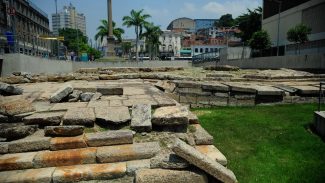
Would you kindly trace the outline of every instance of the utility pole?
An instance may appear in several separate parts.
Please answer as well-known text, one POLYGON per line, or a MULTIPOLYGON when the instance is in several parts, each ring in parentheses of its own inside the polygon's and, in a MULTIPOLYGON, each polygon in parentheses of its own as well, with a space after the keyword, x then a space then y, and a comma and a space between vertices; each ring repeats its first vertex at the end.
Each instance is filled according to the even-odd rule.
MULTIPOLYGON (((59 56, 59 52, 60 44, 59 39, 57 39, 57 55, 58 61, 60 59, 59 56)), ((57 0, 55 0, 56 13, 57 21, 59 18, 57 4, 57 0)), ((58 35, 56 36, 59 36, 59 32, 58 35)))

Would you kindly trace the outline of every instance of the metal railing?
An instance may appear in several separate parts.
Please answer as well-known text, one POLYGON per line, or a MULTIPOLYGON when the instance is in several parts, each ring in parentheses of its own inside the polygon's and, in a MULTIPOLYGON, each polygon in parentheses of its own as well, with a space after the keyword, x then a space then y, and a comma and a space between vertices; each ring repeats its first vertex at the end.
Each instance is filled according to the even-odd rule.
POLYGON ((192 62, 195 64, 196 63, 204 62, 215 61, 217 62, 220 61, 219 52, 207 52, 209 53, 205 53, 193 56, 192 58, 192 62))

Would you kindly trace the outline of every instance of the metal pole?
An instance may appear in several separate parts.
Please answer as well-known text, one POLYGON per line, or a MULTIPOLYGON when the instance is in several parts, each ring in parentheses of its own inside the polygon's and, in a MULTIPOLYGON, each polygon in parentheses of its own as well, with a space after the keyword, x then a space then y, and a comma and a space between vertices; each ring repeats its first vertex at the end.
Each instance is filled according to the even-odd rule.
MULTIPOLYGON (((57 40, 57 57, 59 61, 59 53, 60 43, 58 39, 57 40)), ((56 12, 57 22, 59 18, 58 13, 57 4, 57 0, 55 0, 56 12)), ((59 32, 58 35, 56 36, 59 36, 59 32)))
POLYGON ((277 38, 277 56, 279 56, 279 41, 280 37, 279 39, 280 27, 280 23, 281 15, 280 17, 281 11, 282 2, 280 1, 276 1, 279 5, 278 11, 279 9, 278 16, 278 23, 277 38))

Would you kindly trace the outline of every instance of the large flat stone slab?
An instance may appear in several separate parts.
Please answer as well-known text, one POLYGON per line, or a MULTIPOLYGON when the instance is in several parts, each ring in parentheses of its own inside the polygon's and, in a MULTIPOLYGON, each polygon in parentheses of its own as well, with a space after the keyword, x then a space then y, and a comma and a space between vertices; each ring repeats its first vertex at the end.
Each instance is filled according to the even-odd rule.
POLYGON ((50 168, 32 169, 22 170, 10 171, 0 172, 0 182, 3 183, 48 183, 52 181, 52 175, 55 169, 54 167, 50 168))
POLYGON ((195 146, 196 149, 203 154, 212 159, 216 161, 224 166, 228 165, 227 164, 227 160, 226 158, 215 146, 211 145, 201 145, 199 146, 195 146))
POLYGON ((162 151, 154 157, 150 159, 150 168, 154 168, 171 169, 185 169, 189 167, 189 163, 185 160, 182 158, 178 156, 173 152, 169 150, 166 152, 167 151, 162 151))
POLYGON ((203 170, 212 176, 221 181, 227 183, 235 183, 238 181, 237 180, 233 172, 217 162, 212 160, 203 154, 201 153, 193 147, 188 145, 184 142, 178 139, 175 139, 175 142, 172 148, 175 153, 186 160, 190 163, 199 168, 203 170))
POLYGON ((228 82, 226 83, 221 83, 228 86, 229 86, 230 91, 233 92, 238 92, 249 93, 256 94, 256 89, 249 84, 247 83, 232 82, 228 82))
POLYGON ((152 130, 151 115, 151 105, 143 104, 137 104, 139 105, 134 105, 132 108, 131 126, 131 130, 132 129, 138 132, 149 132, 152 130))
POLYGON ((297 86, 299 85, 295 85, 291 87, 298 89, 297 90, 298 94, 303 95, 319 95, 319 87, 305 85, 303 86, 304 85, 297 86))
POLYGON ((13 99, 7 100, 7 97, 5 97, 0 100, 0 114, 6 115, 8 116, 12 116, 25 113, 31 112, 35 111, 34 107, 33 107, 31 102, 20 97, 18 97, 13 99))
POLYGON ((58 183, 78 182, 81 181, 100 180, 104 180, 108 182, 109 182, 110 179, 116 179, 122 177, 126 174, 126 163, 111 163, 109 164, 96 164, 82 165, 70 166, 60 167, 56 168, 54 173, 53 174, 53 182, 58 183))
POLYGON ((36 132, 37 128, 37 125, 18 125, 16 126, 10 127, 2 129, 0 129, 0 137, 2 138, 6 138, 8 140, 15 140, 23 138, 27 136, 31 135, 36 132))
POLYGON ((162 126, 167 126, 182 125, 186 125, 189 123, 188 116, 189 113, 187 108, 183 106, 171 106, 169 107, 163 107, 156 109, 152 117, 152 123, 153 125, 162 126))
POLYGON ((123 88, 119 87, 97 87, 97 92, 98 92, 104 95, 123 95, 123 88))
POLYGON ((128 144, 132 144, 133 142, 133 136, 132 131, 128 130, 118 130, 116 131, 110 131, 95 133, 89 133, 85 134, 85 140, 88 145, 88 146, 92 147, 105 146, 115 145, 128 144))
POLYGON ((126 163, 127 169, 127 171, 126 169, 128 175, 132 175, 133 176, 137 170, 142 169, 150 169, 150 159, 146 159, 142 160, 139 160, 129 161, 126 163))
POLYGON ((208 183, 208 179, 206 175, 190 171, 167 170, 165 169, 141 169, 136 171, 135 178, 135 182, 138 183, 169 183, 173 182, 182 183, 208 183))
POLYGON ((98 108, 106 108, 110 106, 109 103, 109 101, 91 101, 89 102, 87 107, 98 108))
POLYGON ((219 83, 202 83, 202 89, 204 90, 215 91, 228 92, 229 90, 229 86, 219 83))
POLYGON ((253 85, 252 87, 256 89, 257 90, 257 94, 259 95, 272 96, 282 96, 284 95, 284 91, 280 89, 270 86, 262 85, 253 85))
POLYGON ((63 118, 63 125, 79 125, 93 127, 96 119, 95 115, 94 110, 93 108, 72 108, 67 111, 63 118))
POLYGON ((97 155, 96 155, 98 163, 107 163, 125 161, 144 159, 152 158, 155 155, 160 151, 160 147, 158 142, 149 142, 147 143, 143 143, 124 145, 115 146, 99 147, 97 151, 97 155))
POLYGON ((33 163, 34 161, 34 167, 38 168, 49 167, 68 166, 72 165, 91 164, 96 163, 96 148, 85 148, 81 149, 64 150, 58 151, 47 151, 39 152, 35 157, 33 163))
POLYGON ((108 125, 110 124, 117 125, 129 122, 131 119, 131 118, 128 107, 114 107, 100 108, 96 107, 95 110, 96 120, 103 125, 108 125))
POLYGON ((60 102, 63 98, 67 97, 69 94, 73 92, 73 87, 70 85, 66 85, 64 86, 59 89, 54 93, 50 96, 50 100, 52 103, 56 103, 60 102))
POLYGON ((51 109, 53 111, 62 110, 66 110, 74 108, 86 108, 88 104, 87 102, 74 102, 72 103, 58 103, 54 105, 51 109))
POLYGON ((74 126, 48 126, 44 128, 44 131, 46 136, 61 137, 71 137, 75 136, 82 135, 84 131, 84 126, 76 125, 72 125, 74 126))
POLYGON ((26 138, 10 142, 8 145, 9 151, 11 153, 15 153, 33 151, 48 150, 50 146, 50 137, 38 136, 33 136, 35 135, 27 137, 26 138))
POLYGON ((84 140, 83 135, 75 137, 62 137, 52 138, 50 142, 50 150, 55 151, 60 150, 73 149, 86 148, 87 146, 87 145, 84 140))
POLYGON ((197 145, 212 145, 213 143, 213 136, 212 136, 199 124, 193 124, 195 125, 191 125, 191 128, 195 129, 193 130, 193 134, 196 146, 197 145))
POLYGON ((40 113, 35 113, 31 115, 24 118, 23 121, 25 124, 30 125, 48 126, 56 126, 60 125, 61 121, 62 118, 65 113, 66 112, 44 112, 40 113))
POLYGON ((12 170, 16 170, 33 168, 33 160, 37 153, 38 152, 31 152, 27 153, 23 153, 11 154, 7 154, 0 156, 0 171, 12 170))

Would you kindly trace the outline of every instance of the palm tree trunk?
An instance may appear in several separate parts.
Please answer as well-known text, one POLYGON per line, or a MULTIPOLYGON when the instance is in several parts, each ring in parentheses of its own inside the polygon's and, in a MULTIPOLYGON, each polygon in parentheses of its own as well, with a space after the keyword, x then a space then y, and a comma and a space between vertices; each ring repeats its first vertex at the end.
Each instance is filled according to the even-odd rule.
POLYGON ((139 33, 138 27, 135 28, 136 30, 135 29, 136 33, 136 61, 139 61, 139 57, 138 48, 139 44, 138 46, 139 42, 139 38, 138 31, 139 33))

